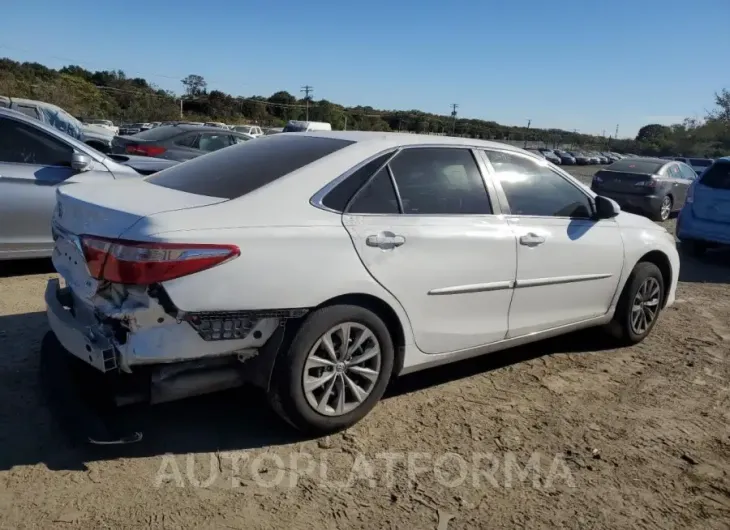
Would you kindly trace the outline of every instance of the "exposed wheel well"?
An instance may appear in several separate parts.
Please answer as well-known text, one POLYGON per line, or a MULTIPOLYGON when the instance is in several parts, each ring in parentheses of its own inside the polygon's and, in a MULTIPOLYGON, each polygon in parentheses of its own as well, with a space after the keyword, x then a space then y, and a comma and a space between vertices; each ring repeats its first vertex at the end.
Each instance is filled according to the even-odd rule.
POLYGON ((671 265, 668 257, 663 252, 655 250, 643 255, 639 262, 647 262, 652 263, 658 267, 662 275, 664 284, 663 303, 666 304, 667 298, 673 279, 671 265))
POLYGON ((405 351, 405 335, 404 330, 399 318, 390 305, 381 299, 372 295, 360 293, 353 293, 336 297, 323 302, 314 309, 318 309, 323 307, 342 304, 353 305, 364 307, 372 311, 381 318, 386 325, 391 335, 395 349, 395 360, 393 368, 393 376, 397 376, 400 372, 403 366, 405 351))

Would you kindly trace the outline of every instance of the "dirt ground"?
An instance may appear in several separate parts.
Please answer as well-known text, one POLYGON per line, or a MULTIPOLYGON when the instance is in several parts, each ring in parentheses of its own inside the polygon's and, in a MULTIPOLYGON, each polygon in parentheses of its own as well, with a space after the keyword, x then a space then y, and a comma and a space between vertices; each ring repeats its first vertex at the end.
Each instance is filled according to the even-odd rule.
MULTIPOLYGON (((664 313, 650 337, 636 348, 604 349, 593 330, 409 376, 397 382, 386 397, 366 419, 345 433, 318 440, 302 440, 270 413, 261 394, 247 389, 126 412, 122 420, 144 432, 144 441, 131 446, 95 447, 75 443, 55 419, 39 383, 39 344, 47 329, 42 300, 45 282, 52 274, 48 263, 16 263, 4 266, 0 286, 0 528, 206 528, 257 529, 290 528, 595 528, 728 529, 730 518, 730 254, 717 252, 699 260, 683 256, 677 305, 664 313)), ((575 173, 589 176, 596 168, 584 168, 575 173)))

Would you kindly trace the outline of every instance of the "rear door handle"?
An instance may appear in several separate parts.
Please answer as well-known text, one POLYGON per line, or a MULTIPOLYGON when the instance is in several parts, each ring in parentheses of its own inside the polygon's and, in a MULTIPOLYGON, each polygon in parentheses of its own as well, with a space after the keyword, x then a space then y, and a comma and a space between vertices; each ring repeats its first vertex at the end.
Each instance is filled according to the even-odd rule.
POLYGON ((544 237, 534 233, 529 233, 520 237, 519 241, 521 245, 532 247, 540 245, 544 243, 546 239, 544 237))
POLYGON ((383 231, 376 235, 369 235, 366 239, 366 245, 370 247, 374 247, 387 250, 403 245, 406 241, 405 237, 388 231, 383 231))

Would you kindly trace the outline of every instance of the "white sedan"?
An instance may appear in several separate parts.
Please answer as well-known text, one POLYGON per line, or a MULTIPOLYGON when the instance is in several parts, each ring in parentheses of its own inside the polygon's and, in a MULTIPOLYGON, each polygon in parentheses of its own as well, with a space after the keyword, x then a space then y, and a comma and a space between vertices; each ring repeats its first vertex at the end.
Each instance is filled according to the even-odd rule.
POLYGON ((680 262, 672 234, 644 218, 621 211, 615 202, 599 196, 544 159, 510 146, 477 140, 375 132, 316 132, 268 136, 205 155, 140 180, 59 187, 53 225, 55 241, 54 263, 65 284, 50 280, 45 294, 51 331, 43 347, 68 352, 106 373, 132 381, 135 374, 148 375, 149 389, 126 399, 159 402, 251 382, 265 389, 275 410, 299 430, 325 433, 350 426, 371 411, 393 377, 588 327, 605 326, 623 345, 640 342, 651 332, 662 309, 674 304, 680 262))

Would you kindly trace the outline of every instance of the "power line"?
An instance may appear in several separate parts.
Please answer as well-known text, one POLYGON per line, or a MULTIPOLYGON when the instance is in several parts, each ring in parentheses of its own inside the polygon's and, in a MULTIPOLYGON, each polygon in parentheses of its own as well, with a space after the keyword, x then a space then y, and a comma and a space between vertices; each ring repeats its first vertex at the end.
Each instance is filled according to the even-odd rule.
POLYGON ((309 109, 310 93, 312 93, 313 89, 313 87, 309 85, 305 85, 301 88, 300 92, 301 92, 305 93, 306 109, 306 121, 309 121, 309 109))

